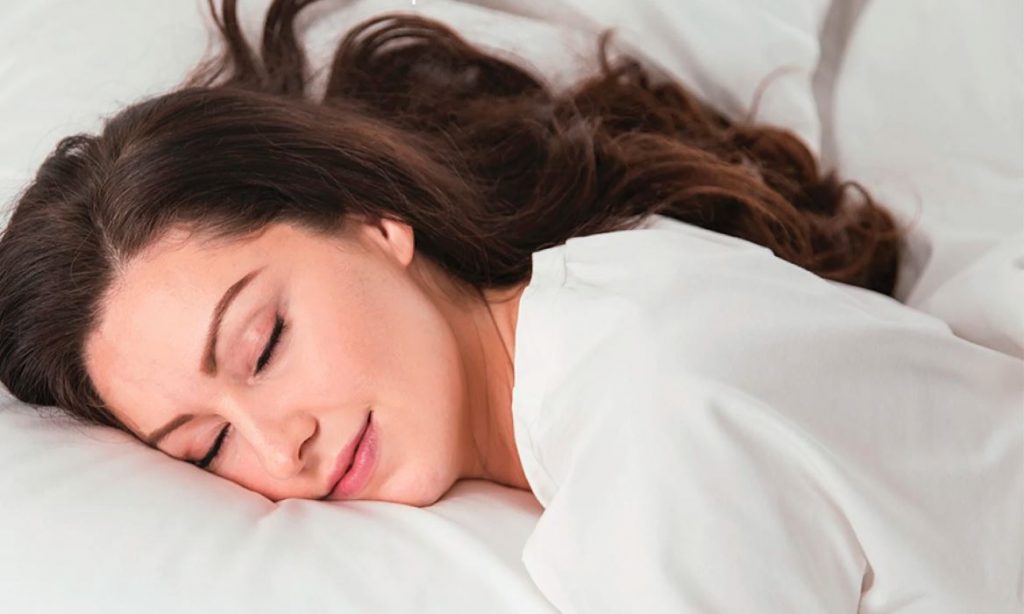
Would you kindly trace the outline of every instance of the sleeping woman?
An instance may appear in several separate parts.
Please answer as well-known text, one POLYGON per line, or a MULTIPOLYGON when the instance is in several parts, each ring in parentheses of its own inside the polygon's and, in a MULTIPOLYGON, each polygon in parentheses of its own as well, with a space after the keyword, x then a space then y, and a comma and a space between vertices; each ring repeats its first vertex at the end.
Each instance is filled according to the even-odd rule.
POLYGON ((444 24, 409 14, 387 14, 349 30, 335 52, 322 100, 309 99, 306 59, 294 33, 295 16, 313 0, 274 0, 268 12, 259 55, 243 39, 233 0, 209 9, 223 39, 222 53, 196 67, 177 89, 123 108, 101 131, 62 139, 20 196, 0 243, 0 380, 23 402, 57 406, 84 422, 123 429, 151 447, 272 499, 379 500, 429 507, 461 479, 478 478, 532 492, 545 510, 522 555, 532 578, 557 608, 570 612, 1016 612, 1021 558, 1021 372, 1016 360, 955 337, 947 326, 892 299, 906 228, 855 184, 821 171, 812 153, 792 132, 729 118, 674 82, 657 82, 632 58, 609 59, 607 35, 598 39, 598 69, 573 87, 555 93, 538 75, 471 45, 444 24))

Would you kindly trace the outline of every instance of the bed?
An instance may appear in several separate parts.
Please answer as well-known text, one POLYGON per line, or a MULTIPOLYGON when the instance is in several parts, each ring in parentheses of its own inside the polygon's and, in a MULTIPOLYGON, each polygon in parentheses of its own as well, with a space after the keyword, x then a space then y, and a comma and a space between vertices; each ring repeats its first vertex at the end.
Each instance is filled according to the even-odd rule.
MULTIPOLYGON (((655 73, 679 79, 735 117, 747 116, 757 99, 757 119, 794 130, 828 166, 858 181, 905 220, 916 220, 895 292, 900 301, 943 320, 956 335, 999 352, 1024 358, 1024 10, 1019 2, 814 0, 654 0, 626 3, 609 0, 367 0, 319 3, 300 15, 317 94, 326 76, 323 69, 345 28, 371 15, 390 10, 414 11, 450 23, 472 41, 528 63, 559 88, 587 71, 596 46, 594 31, 614 25, 621 49, 644 58, 655 73)), ((277 503, 147 448, 122 432, 70 424, 56 412, 26 407, 0 387, 0 612, 510 612, 557 612, 521 564, 522 549, 543 510, 531 494, 478 480, 460 481, 439 503, 424 509, 386 503, 285 500, 277 503)), ((205 0, 79 0, 9 0, 0 9, 0 113, 7 119, 0 149, 0 202, 9 207, 57 140, 76 131, 99 131, 102 119, 129 102, 170 89, 209 50, 205 0)), ((250 41, 256 41, 268 0, 241 0, 241 17, 250 41)))

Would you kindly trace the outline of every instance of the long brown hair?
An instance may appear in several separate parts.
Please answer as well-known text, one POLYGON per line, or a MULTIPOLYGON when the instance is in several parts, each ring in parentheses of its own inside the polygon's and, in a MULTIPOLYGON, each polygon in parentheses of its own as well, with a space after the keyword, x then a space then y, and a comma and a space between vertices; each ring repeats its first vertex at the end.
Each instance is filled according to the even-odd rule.
POLYGON ((633 227, 654 212, 764 245, 780 257, 826 278, 892 294, 902 233, 891 216, 861 190, 859 202, 847 201, 849 184, 821 171, 806 147, 788 131, 731 120, 674 83, 653 83, 640 63, 628 57, 609 61, 607 32, 598 39, 596 73, 560 94, 523 68, 475 48, 442 23, 398 12, 367 20, 350 31, 335 52, 322 101, 309 100, 306 59, 293 31, 296 14, 316 0, 275 0, 268 9, 258 57, 238 28, 235 0, 223 0, 221 14, 207 1, 224 44, 217 56, 200 64, 171 92, 130 105, 106 120, 101 135, 77 134, 62 139, 21 194, 0 243, 0 380, 24 403, 59 406, 81 421, 125 428, 100 399, 83 365, 84 340, 99 322, 103 297, 123 265, 176 224, 215 238, 241 237, 274 222, 294 223, 314 232, 337 233, 352 215, 401 220, 414 228, 418 253, 475 292, 512 285, 529 279, 532 253, 574 237, 633 227))

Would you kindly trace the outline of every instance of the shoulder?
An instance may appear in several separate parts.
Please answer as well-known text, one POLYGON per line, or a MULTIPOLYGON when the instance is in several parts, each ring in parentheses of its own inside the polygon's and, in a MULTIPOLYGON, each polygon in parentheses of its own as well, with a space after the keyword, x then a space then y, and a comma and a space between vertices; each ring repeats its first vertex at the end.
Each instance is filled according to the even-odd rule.
POLYGON ((643 223, 634 228, 571 238, 562 247, 561 255, 570 262, 580 265, 603 266, 609 268, 610 272, 635 273, 637 264, 642 263, 646 278, 685 264, 692 268, 701 266, 703 261, 725 258, 739 258, 771 261, 786 267, 795 266, 778 258, 767 248, 747 240, 713 231, 660 214, 654 214, 646 218, 643 223))

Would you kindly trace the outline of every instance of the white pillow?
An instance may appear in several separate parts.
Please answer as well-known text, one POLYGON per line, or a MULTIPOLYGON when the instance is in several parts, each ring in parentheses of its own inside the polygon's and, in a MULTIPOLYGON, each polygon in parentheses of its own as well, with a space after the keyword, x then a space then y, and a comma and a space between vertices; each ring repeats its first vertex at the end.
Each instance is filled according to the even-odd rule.
POLYGON ((622 50, 654 63, 655 74, 664 74, 684 83, 688 88, 733 118, 747 118, 762 88, 754 120, 794 131, 816 155, 821 150, 821 128, 812 82, 820 57, 819 35, 833 0, 650 0, 638 3, 614 0, 474 0, 476 4, 502 9, 513 13, 555 20, 568 28, 583 27, 595 30, 613 27, 622 50))
POLYGON ((1024 229, 1024 5, 1018 0, 944 0, 909 0, 867 3, 854 29, 837 79, 832 117, 837 159, 844 175, 861 181, 875 197, 907 220, 917 218, 895 296, 909 305, 947 320, 958 336, 1014 355, 1024 355, 1024 268, 1021 258, 1021 234, 1024 229))
POLYGON ((554 611, 521 567, 520 551, 536 521, 540 507, 529 493, 478 480, 460 481, 440 502, 426 509, 371 501, 331 502, 290 499, 277 503, 145 447, 126 434, 106 428, 85 428, 41 416, 0 390, 0 545, 0 611, 7 613, 120 612, 128 613, 229 612, 263 613, 298 612, 460 612, 549 613, 554 611))
MULTIPOLYGON (((530 494, 481 481, 460 482, 440 503, 426 509, 376 502, 335 503, 289 500, 278 503, 167 457, 112 429, 75 427, 15 401, 0 388, 0 612, 248 612, 553 612, 526 574, 520 552, 542 509, 530 494)), ((817 56, 816 33, 825 1, 775 3, 654 0, 645 3, 585 2, 462 3, 449 0, 369 0, 351 3, 322 2, 299 14, 311 67, 319 68, 312 89, 317 96, 326 82, 326 63, 347 27, 377 12, 395 9, 414 11, 448 22, 475 43, 524 58, 558 87, 595 68, 596 37, 559 21, 569 15, 591 15, 575 24, 586 27, 619 26, 620 40, 734 115, 745 112, 760 81, 780 65, 796 69, 771 84, 761 103, 759 118, 794 129, 816 150, 819 131, 809 80, 817 56)), ((80 131, 99 132, 103 119, 128 104, 172 88, 203 55, 214 29, 206 18, 206 1, 120 0, 8 0, 1 4, 0 116, 6 118, 4 139, 0 143, 0 198, 9 205, 61 137, 80 131)), ((240 0, 240 19, 251 43, 256 45, 268 0, 240 0)))

